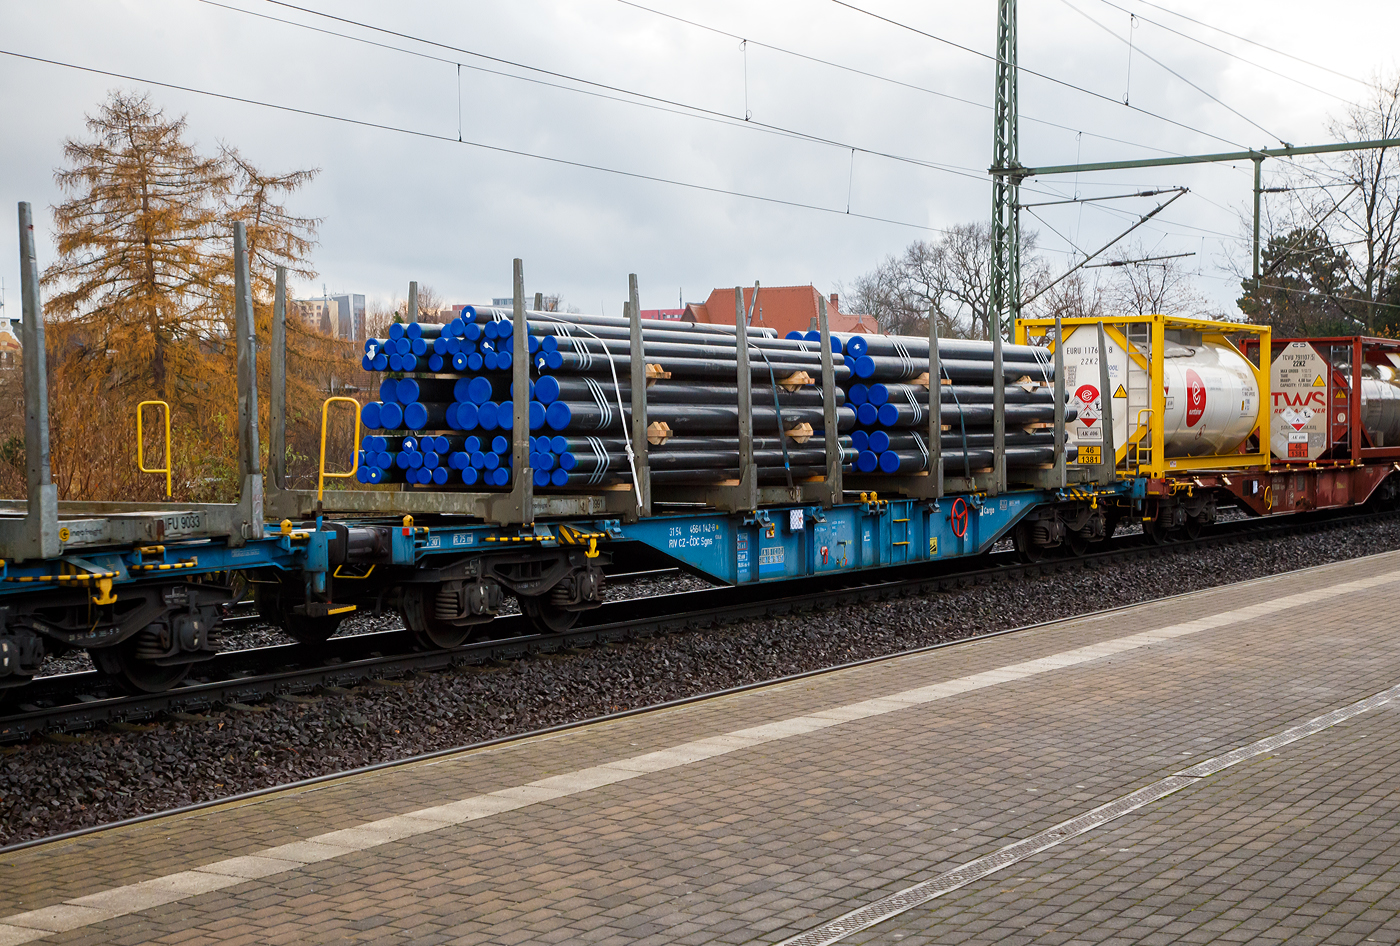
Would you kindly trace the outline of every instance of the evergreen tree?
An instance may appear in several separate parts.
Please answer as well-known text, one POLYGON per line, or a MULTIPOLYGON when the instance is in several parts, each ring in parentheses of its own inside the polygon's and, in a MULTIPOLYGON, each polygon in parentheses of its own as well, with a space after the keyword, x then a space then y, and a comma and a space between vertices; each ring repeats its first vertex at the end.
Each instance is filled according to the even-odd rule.
POLYGON ((1352 264, 1345 253, 1333 247, 1324 232, 1316 229, 1295 229, 1271 238, 1261 254, 1261 277, 1257 286, 1251 276, 1242 281, 1243 294, 1238 301, 1239 308, 1250 322, 1270 325, 1277 337, 1300 337, 1353 334, 1363 330, 1366 304, 1349 298, 1348 267, 1352 264))

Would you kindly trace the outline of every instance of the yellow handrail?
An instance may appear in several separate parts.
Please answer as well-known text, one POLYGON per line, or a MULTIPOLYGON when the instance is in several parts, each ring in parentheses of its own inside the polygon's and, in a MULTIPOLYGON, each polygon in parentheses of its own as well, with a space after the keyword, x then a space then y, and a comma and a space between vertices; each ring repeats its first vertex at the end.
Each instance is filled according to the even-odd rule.
MULTIPOLYGON (((1136 419, 1136 426, 1141 432, 1137 439, 1132 442, 1134 472, 1140 472, 1142 465, 1142 443, 1151 436, 1151 423, 1155 412, 1150 408, 1143 408, 1138 411, 1136 419), (1147 415, 1148 421, 1144 425, 1143 414, 1147 415)), ((1149 446, 1148 452, 1149 464, 1153 458, 1151 451, 1156 444, 1149 446)), ((1129 437, 1132 437, 1133 431, 1129 431, 1129 437)))
POLYGON ((172 497, 171 429, 169 404, 162 400, 147 400, 139 403, 136 408, 138 468, 142 473, 165 474, 167 484, 166 497, 172 497), (163 411, 165 434, 165 467, 149 469, 144 466, 143 408, 148 405, 158 405, 163 411))
POLYGON ((320 448, 318 491, 318 502, 323 498, 324 482, 325 478, 349 478, 354 476, 358 470, 358 446, 360 439, 360 404, 356 399, 342 396, 332 396, 323 403, 320 448), (325 470, 326 443, 329 407, 334 402, 342 402, 353 405, 355 413, 355 431, 352 443, 352 466, 349 472, 341 473, 330 473, 325 470))

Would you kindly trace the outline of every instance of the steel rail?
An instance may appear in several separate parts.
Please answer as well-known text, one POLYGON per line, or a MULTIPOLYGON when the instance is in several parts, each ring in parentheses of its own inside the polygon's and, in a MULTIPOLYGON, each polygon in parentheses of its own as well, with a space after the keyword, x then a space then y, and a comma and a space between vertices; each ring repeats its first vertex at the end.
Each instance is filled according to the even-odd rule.
MULTIPOLYGON (((209 799, 162 811, 149 812, 105 824, 92 825, 49 836, 31 839, 0 847, 0 855, 75 839, 109 829, 135 825, 166 817, 193 813, 214 807, 284 793, 292 793, 337 780, 435 760, 473 751, 505 745, 536 737, 566 732, 597 723, 619 720, 698 703, 714 698, 747 692, 965 644, 1042 628, 1064 621, 1103 616, 1128 610, 1142 605, 1184 598, 1198 592, 1188 591, 1153 599, 1084 612, 1070 618, 1058 617, 1048 620, 931 644, 774 678, 691 695, 660 703, 630 708, 599 716, 580 719, 458 746, 375 763, 222 797, 209 799)), ((1311 530, 1305 528, 1297 531, 1320 531, 1329 527, 1324 523, 1311 530)), ((1245 532, 1235 540, 1252 537, 1245 532)), ((1381 514, 1386 519, 1395 514, 1381 514)), ((1262 576, 1258 581, 1275 576, 1262 576)))
POLYGON ((491 626, 516 634, 447 650, 423 650, 411 632, 401 629, 337 638, 317 647, 292 644, 227 652, 198 667, 206 678, 155 695, 111 695, 112 682, 93 671, 40 678, 24 690, 22 711, 0 716, 0 742, 14 742, 37 735, 87 729, 109 723, 148 719, 173 711, 188 711, 306 692, 322 686, 348 687, 376 679, 517 658, 527 655, 704 628, 724 623, 824 609, 870 600, 882 600, 1079 570, 1145 557, 1159 557, 1286 534, 1323 531, 1400 516, 1400 511, 1337 516, 1322 513, 1294 515, 1275 522, 1246 519, 1224 523, 1198 538, 1159 545, 1138 534, 1117 537, 1114 548, 1070 558, 1052 558, 1032 563, 1011 562, 1013 553, 992 553, 992 566, 938 569, 928 563, 854 576, 847 586, 831 588, 832 576, 791 580, 775 585, 728 587, 611 602, 587 615, 599 622, 552 634, 524 633, 529 625, 521 614, 499 617, 491 626))

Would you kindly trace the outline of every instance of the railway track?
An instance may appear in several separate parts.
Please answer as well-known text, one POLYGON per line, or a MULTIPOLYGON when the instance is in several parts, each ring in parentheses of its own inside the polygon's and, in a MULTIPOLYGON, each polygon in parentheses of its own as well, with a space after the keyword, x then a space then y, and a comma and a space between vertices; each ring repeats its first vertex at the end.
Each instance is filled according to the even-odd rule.
MULTIPOLYGON (((1285 535, 1336 529, 1378 519, 1400 517, 1400 512, 1368 513, 1344 516, 1308 515, 1274 521, 1245 519, 1219 524, 1198 538, 1158 545, 1140 535, 1117 536, 1106 549, 1077 557, 1020 564, 1010 552, 996 552, 974 559, 887 569, 863 575, 848 575, 845 582, 833 588, 834 576, 788 581, 780 585, 725 587, 609 602, 584 616, 587 623, 556 634, 535 633, 522 615, 501 616, 491 624, 501 637, 448 650, 425 650, 409 630, 396 629, 336 638, 316 647, 289 643, 227 652, 197 667, 198 676, 164 693, 131 696, 115 693, 111 681, 93 670, 38 678, 0 714, 0 742, 16 742, 39 734, 73 732, 113 723, 138 721, 173 712, 188 712, 303 693, 322 687, 347 687, 415 672, 425 672, 708 627, 719 624, 972 586, 1083 570, 1137 558, 1175 556, 1200 549, 1285 535)), ((674 568, 612 575, 615 580, 677 572, 674 568)), ((262 620, 255 614, 226 619, 244 625, 262 620)))

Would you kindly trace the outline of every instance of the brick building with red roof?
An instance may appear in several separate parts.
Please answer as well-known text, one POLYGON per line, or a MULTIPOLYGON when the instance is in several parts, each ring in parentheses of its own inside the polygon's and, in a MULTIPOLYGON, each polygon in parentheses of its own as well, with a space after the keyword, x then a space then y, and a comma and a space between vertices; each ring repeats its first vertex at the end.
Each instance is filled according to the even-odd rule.
MULTIPOLYGON (((757 306, 750 319, 751 326, 773 328, 781 338, 791 331, 807 331, 817 329, 819 293, 812 285, 803 286, 763 287, 758 288, 757 306)), ((683 318, 688 322, 734 324, 735 319, 734 289, 713 289, 705 303, 691 303, 686 306, 683 318)), ((840 312, 838 294, 832 293, 826 306, 830 330, 834 332, 878 333, 880 329, 874 316, 840 312)), ((753 305, 755 289, 751 287, 742 290, 746 313, 753 305)))

